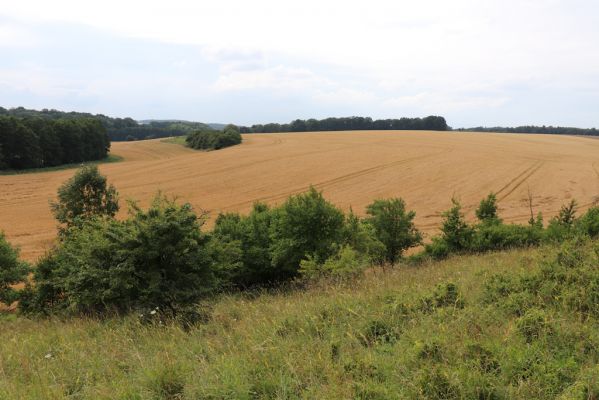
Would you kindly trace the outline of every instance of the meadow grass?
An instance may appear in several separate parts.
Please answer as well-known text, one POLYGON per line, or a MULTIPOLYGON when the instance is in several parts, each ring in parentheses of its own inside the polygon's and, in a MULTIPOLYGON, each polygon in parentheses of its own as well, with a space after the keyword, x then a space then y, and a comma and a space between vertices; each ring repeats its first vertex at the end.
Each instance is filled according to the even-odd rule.
POLYGON ((368 271, 364 277, 347 282, 318 282, 306 288, 224 295, 209 305, 210 321, 188 328, 172 323, 143 324, 137 316, 102 320, 78 318, 66 319, 30 319, 9 315, 0 320, 0 399, 415 399, 527 399, 570 398, 591 399, 599 371, 597 363, 599 336, 596 323, 565 313, 551 315, 551 334, 530 343, 519 329, 520 319, 482 300, 485 282, 496 273, 522 274, 535 271, 554 249, 544 248, 454 257, 445 261, 417 266, 400 265, 392 269, 368 271), (438 287, 447 288, 447 282, 458 288, 458 295, 439 294, 438 287))
POLYGON ((186 146, 186 135, 182 135, 184 136, 177 136, 171 137, 164 139, 161 140, 161 142, 166 143, 173 144, 177 144, 181 145, 186 146))

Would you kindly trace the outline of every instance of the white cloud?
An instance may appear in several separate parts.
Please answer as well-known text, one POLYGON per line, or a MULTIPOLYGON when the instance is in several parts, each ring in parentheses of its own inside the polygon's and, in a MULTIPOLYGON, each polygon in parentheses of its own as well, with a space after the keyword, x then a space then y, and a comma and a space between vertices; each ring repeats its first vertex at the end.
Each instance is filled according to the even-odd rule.
POLYGON ((328 81, 303 68, 292 68, 279 65, 271 68, 250 70, 235 70, 227 72, 219 77, 212 87, 217 91, 243 90, 256 89, 285 90, 291 89, 296 90, 304 90, 316 87, 322 85, 329 85, 328 81))
POLYGON ((41 43, 41 39, 31 31, 13 23, 4 22, 0 20, 0 47, 30 47, 35 46, 41 43))
MULTIPOLYGON (((234 94, 262 90, 287 93, 318 104, 339 112, 364 106, 364 114, 372 110, 365 105, 378 106, 391 112, 429 113, 451 113, 456 111, 505 108, 509 124, 509 104, 523 87, 533 94, 528 101, 550 102, 545 93, 571 92, 573 108, 580 93, 599 97, 599 23, 599 4, 593 0, 435 0, 407 1, 307 0, 294 2, 275 0, 223 0, 210 2, 193 0, 92 0, 83 2, 78 0, 21 0, 3 3, 0 13, 0 46, 45 48, 35 27, 47 24, 76 24, 97 28, 117 38, 141 38, 145 42, 172 45, 191 45, 197 52, 186 58, 172 59, 169 65, 176 70, 164 72, 178 76, 152 79, 152 74, 144 74, 143 62, 135 67, 141 71, 134 86, 146 95, 157 79, 171 90, 186 90, 185 82, 203 79, 212 83, 203 86, 192 82, 191 87, 204 89, 207 96, 216 93, 234 94), (215 64, 214 71, 192 71, 200 58, 202 62, 215 64)), ((48 92, 70 80, 54 69, 52 74, 26 79, 28 90, 48 92)), ((132 71, 118 74, 119 65, 108 65, 118 71, 108 77, 117 83, 106 85, 107 96, 118 96, 118 85, 126 87, 132 71)), ((86 43, 73 44, 73 53, 86 43)), ((14 83, 10 72, 3 81, 14 83)), ((102 85, 93 85, 94 91, 102 92, 102 85)), ((7 66, 0 58, 0 68, 7 66)))

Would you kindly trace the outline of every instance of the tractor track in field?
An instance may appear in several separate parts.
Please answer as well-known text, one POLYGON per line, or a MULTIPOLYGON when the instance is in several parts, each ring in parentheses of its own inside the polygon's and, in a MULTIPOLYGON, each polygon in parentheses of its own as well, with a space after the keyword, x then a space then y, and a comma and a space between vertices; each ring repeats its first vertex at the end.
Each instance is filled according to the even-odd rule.
POLYGON ((262 197, 226 206, 222 210, 233 209, 258 202, 267 202, 285 199, 290 196, 298 194, 307 191, 311 186, 317 189, 322 190, 343 182, 368 175, 390 168, 398 166, 412 162, 437 156, 442 153, 446 153, 451 150, 415 157, 414 157, 383 164, 360 170, 337 177, 310 185, 297 188, 274 195, 262 197))
POLYGON ((525 183, 528 179, 542 168, 545 162, 545 161, 540 160, 535 163, 531 165, 496 192, 499 201, 503 200, 510 195, 525 183))

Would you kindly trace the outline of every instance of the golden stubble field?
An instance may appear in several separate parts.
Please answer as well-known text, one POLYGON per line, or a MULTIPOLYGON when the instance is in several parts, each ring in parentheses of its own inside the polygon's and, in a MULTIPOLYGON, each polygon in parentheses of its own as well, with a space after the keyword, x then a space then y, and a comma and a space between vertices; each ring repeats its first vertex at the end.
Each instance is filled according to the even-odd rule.
MULTIPOLYGON (((122 162, 101 165, 100 169, 118 189, 122 199, 135 199, 145 206, 158 190, 189 202, 198 209, 209 211, 212 219, 222 211, 248 212, 255 201, 277 204, 313 185, 324 192, 325 197, 347 211, 351 207, 360 215, 373 199, 397 196, 404 198, 409 208, 417 212, 416 225, 429 236, 438 228, 441 212, 449 207, 452 195, 461 200, 470 220, 479 200, 491 191, 497 192, 501 216, 508 221, 526 222, 529 218, 528 193, 532 193, 535 211, 542 211, 546 219, 554 215, 562 204, 574 197, 584 210, 599 198, 599 140, 573 136, 409 131, 360 132, 297 133, 244 135, 243 145, 212 152, 199 152, 159 140, 112 143, 112 153, 124 157, 122 162)), ((55 197, 57 188, 75 172, 71 170, 0 176, 0 230, 4 230, 10 242, 20 247, 23 258, 33 261, 51 247, 56 231, 56 224, 49 210, 49 201, 55 197)), ((123 216, 127 204, 121 201, 123 216)))

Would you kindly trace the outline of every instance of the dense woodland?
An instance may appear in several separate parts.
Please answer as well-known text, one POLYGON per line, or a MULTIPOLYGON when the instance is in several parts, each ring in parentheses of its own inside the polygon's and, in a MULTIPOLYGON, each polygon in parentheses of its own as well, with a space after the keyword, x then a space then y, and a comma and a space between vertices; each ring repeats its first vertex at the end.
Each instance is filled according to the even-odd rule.
POLYGON ((0 116, 0 169, 12 169, 16 170, 56 166, 66 164, 103 159, 107 157, 110 147, 110 142, 105 128, 99 120, 94 118, 80 117, 49 119, 45 119, 34 116, 0 116))
POLYGON ((104 127, 111 141, 141 140, 174 136, 181 136, 198 129, 206 129, 207 125, 198 122, 194 122, 174 120, 160 121, 162 120, 151 120, 144 123, 139 123, 131 118, 114 118, 101 114, 96 114, 76 112, 65 112, 52 109, 44 109, 40 111, 36 110, 26 109, 22 107, 7 109, 0 107, 0 116, 11 116, 21 118, 39 118, 44 120, 71 119, 91 118, 99 120, 104 127))
POLYGON ((362 130, 432 130, 445 131, 450 129, 446 122, 445 118, 440 116, 430 116, 423 118, 414 118, 384 119, 374 120, 368 117, 354 117, 331 118, 321 119, 323 120, 311 119, 305 120, 297 119, 288 124, 283 124, 273 123, 252 125, 250 129, 246 127, 241 129, 241 133, 264 133, 287 132, 341 131, 362 130))

